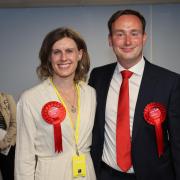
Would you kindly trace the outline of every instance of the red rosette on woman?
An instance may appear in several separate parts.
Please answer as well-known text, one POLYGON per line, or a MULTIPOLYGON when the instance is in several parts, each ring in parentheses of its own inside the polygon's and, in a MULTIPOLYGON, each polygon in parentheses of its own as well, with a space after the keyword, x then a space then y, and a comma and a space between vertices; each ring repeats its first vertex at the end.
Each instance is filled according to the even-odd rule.
POLYGON ((48 123, 53 125, 54 129, 54 136, 55 152, 61 152, 63 151, 62 144, 62 139, 61 124, 60 124, 65 118, 66 114, 66 110, 64 106, 59 102, 55 101, 51 101, 47 103, 43 106, 41 113, 44 120, 48 123))
POLYGON ((163 141, 162 124, 165 119, 166 115, 166 108, 162 104, 154 102, 151 103, 146 105, 145 109, 144 110, 144 117, 146 121, 147 122, 152 125, 155 126, 156 138, 157 145, 158 151, 158 156, 160 157, 163 153, 164 149, 163 141))

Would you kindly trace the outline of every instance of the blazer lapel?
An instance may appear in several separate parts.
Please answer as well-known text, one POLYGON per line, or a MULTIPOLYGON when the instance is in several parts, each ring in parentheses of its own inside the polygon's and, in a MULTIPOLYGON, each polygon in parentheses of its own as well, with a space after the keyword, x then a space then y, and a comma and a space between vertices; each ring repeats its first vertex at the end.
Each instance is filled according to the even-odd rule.
POLYGON ((152 69, 152 65, 146 60, 145 62, 145 66, 143 75, 141 83, 137 100, 136 105, 134 116, 133 129, 132 137, 132 141, 134 141, 136 137, 138 130, 142 122, 143 120, 144 122, 144 109, 146 105, 152 101, 154 94, 153 92, 156 87, 157 82, 157 78, 155 78, 156 75, 154 74, 152 69))
POLYGON ((105 114, 106 102, 109 88, 112 77, 117 63, 114 63, 105 70, 101 78, 101 86, 98 88, 97 93, 97 99, 98 105, 97 110, 98 114, 98 118, 102 120, 99 121, 99 127, 103 127, 104 128, 100 128, 102 139, 104 135, 105 118, 105 114))

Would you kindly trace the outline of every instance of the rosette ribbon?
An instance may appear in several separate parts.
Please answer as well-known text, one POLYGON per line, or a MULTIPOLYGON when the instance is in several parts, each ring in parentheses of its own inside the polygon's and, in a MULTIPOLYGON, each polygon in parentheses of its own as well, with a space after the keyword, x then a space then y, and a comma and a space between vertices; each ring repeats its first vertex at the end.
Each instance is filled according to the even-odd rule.
POLYGON ((52 124, 54 129, 54 138, 55 152, 59 152, 58 153, 63 151, 62 142, 61 121, 62 122, 65 118, 66 114, 66 110, 64 106, 59 102, 55 101, 50 101, 44 105, 42 109, 41 114, 43 118, 48 124, 52 124))
POLYGON ((155 126, 156 140, 158 152, 158 156, 160 157, 163 153, 164 150, 163 139, 162 124, 166 117, 166 108, 162 104, 154 102, 151 103, 146 105, 145 109, 144 110, 144 117, 146 121, 147 122, 152 125, 155 126))

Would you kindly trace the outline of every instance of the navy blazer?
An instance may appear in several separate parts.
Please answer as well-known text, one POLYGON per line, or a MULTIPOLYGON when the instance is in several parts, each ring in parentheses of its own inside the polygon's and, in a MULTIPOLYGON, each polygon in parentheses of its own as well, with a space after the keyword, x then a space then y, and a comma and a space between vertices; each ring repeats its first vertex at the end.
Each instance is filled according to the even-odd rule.
MULTIPOLYGON (((145 66, 135 109, 132 137, 132 141, 131 150, 132 162, 137 179, 138 180, 180 180, 180 75, 158 66, 152 64, 145 59, 145 66), (157 102, 165 105, 167 113, 166 118, 162 125, 164 150, 163 155, 158 157, 155 128, 144 120, 144 107, 151 102, 157 102)), ((97 177, 98 179, 101 166, 102 154, 103 153, 105 121, 105 109, 108 90, 117 63, 113 63, 105 66, 94 68, 90 75, 89 84, 96 89, 97 97, 97 106, 93 134, 91 153, 97 177)))

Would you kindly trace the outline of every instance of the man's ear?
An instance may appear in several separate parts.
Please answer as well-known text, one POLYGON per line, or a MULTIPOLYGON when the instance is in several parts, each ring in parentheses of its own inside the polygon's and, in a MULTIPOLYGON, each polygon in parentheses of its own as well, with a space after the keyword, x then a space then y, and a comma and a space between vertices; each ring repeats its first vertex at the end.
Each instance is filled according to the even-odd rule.
POLYGON ((108 38, 109 46, 112 47, 112 37, 109 33, 108 38))
POLYGON ((144 32, 143 37, 143 45, 145 45, 147 39, 147 35, 146 32, 144 32))

